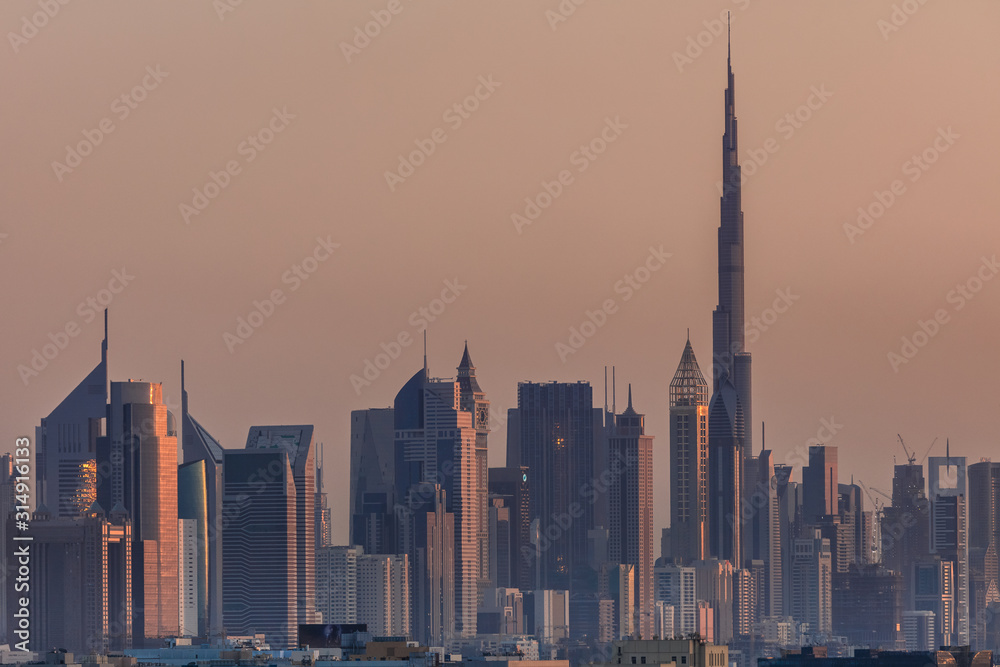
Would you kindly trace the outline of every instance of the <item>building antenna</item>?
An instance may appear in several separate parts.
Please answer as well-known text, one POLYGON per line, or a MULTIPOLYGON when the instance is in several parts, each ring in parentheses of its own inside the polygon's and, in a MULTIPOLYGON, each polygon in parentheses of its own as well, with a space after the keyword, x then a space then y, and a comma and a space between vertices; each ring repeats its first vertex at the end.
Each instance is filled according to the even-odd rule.
POLYGON ((606 414, 608 410, 608 403, 607 380, 607 365, 604 368, 604 410, 606 414))
POLYGON ((426 328, 423 332, 423 360, 424 364, 425 380, 430 376, 428 376, 427 353, 427 331, 426 328))
POLYGON ((616 414, 616 387, 615 370, 615 366, 612 366, 612 412, 616 414))
POLYGON ((766 425, 764 421, 762 421, 762 429, 761 446, 761 450, 762 454, 765 449, 765 427, 766 425))

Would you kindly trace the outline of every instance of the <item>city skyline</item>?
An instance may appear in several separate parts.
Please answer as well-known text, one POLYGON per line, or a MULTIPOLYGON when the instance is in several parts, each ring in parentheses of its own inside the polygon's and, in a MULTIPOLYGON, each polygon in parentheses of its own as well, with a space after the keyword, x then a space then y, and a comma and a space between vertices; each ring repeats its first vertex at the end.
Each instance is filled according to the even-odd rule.
MULTIPOLYGON (((2 227, 7 281, 33 266, 47 278, 31 294, 11 299, 8 371, 0 383, 0 396, 25 423, 3 422, 7 443, 31 430, 98 361, 100 308, 76 308, 112 281, 110 380, 138 377, 164 384, 164 401, 180 416, 179 359, 184 358, 201 423, 228 448, 236 448, 253 423, 311 423, 333 457, 348 454, 351 410, 390 405, 397 390, 420 365, 419 332, 409 317, 454 286, 428 336, 431 373, 452 376, 466 338, 496 415, 516 405, 517 381, 589 381, 598 393, 603 366, 618 366, 620 393, 630 381, 654 439, 654 530, 667 525, 668 388, 687 329, 708 372, 715 266, 717 156, 724 39, 718 36, 679 73, 672 55, 720 17, 700 6, 682 7, 675 12, 644 5, 615 12, 589 4, 552 30, 542 7, 495 10, 494 19, 530 25, 536 57, 559 44, 574 44, 604 94, 585 101, 582 71, 566 75, 580 112, 572 117, 530 106, 552 131, 532 160, 541 163, 522 179, 503 175, 482 211, 462 198, 434 210, 455 223, 401 228, 408 209, 443 194, 434 184, 488 155, 524 162, 485 142, 504 115, 526 100, 526 69, 480 54, 450 74, 448 83, 428 87, 411 117, 375 150, 351 154, 368 166, 351 170, 364 193, 388 202, 377 216, 341 217, 303 205, 304 191, 259 207, 254 184, 282 183, 282 165, 307 155, 292 180, 310 188, 330 180, 298 128, 320 132, 300 89, 289 84, 257 108, 248 99, 235 135, 208 116, 191 131, 213 133, 197 160, 184 160, 181 176, 151 190, 155 204, 133 216, 178 231, 151 252, 142 247, 145 222, 88 222, 54 237, 42 219, 2 227), (298 118, 217 200, 185 226, 176 205, 233 154, 242 134, 263 126, 284 103, 298 118), (569 162, 575 146, 596 136, 616 115, 630 127, 537 220, 518 233, 509 219, 569 162), (440 123, 440 110, 481 88, 491 72, 500 86, 460 128, 446 124, 448 141, 396 191, 388 191, 382 173, 440 123), (609 297, 623 274, 637 270, 659 246, 672 256, 564 363, 555 347, 609 297), (636 84, 621 86, 582 49, 589 27, 613 19, 640 37, 613 61, 636 67, 636 84), (276 287, 288 298, 231 354, 222 336, 276 287), (16 370, 71 320, 82 329, 25 387, 16 370), (403 332, 412 340, 358 395, 350 380, 403 332), (318 269, 295 290, 281 276, 311 255, 318 269), (544 274, 536 266, 568 247, 577 259, 544 274), (381 254, 400 269, 374 275, 368 265, 381 254), (93 237, 102 240, 85 260, 71 254, 93 237), (184 272, 159 257, 179 254, 195 268, 184 272), (282 228, 257 248, 257 225, 282 228), (53 247, 44 257, 17 250, 19 244, 53 247), (215 262, 232 246, 248 262, 215 262), (613 202, 590 211, 595 193, 613 202), (668 114, 673 125, 655 125, 653 116, 668 114), (429 254, 415 267, 412 247, 429 254), (331 253, 316 237, 341 246, 331 253), (656 34, 656 49, 639 58, 656 34)), ((754 229, 747 242, 747 315, 760 318, 774 305, 789 308, 748 344, 756 359, 754 430, 765 420, 776 463, 802 463, 808 439, 832 434, 843 471, 865 471, 861 481, 889 492, 892 460, 903 461, 894 433, 902 432, 921 455, 934 436, 952 438, 954 451, 974 462, 992 451, 985 416, 995 406, 984 383, 998 370, 989 355, 954 355, 987 344, 998 299, 989 283, 960 312, 945 298, 954 283, 974 277, 997 234, 983 227, 965 235, 932 233, 948 212, 985 222, 955 174, 979 179, 974 152, 992 144, 981 95, 997 95, 985 85, 927 99, 927 91, 946 84, 920 47, 922 37, 952 28, 928 5, 885 40, 876 23, 890 8, 850 9, 856 23, 837 23, 808 42, 800 32, 815 17, 810 9, 783 10, 796 29, 767 27, 776 10, 733 3, 733 59, 740 81, 739 115, 743 150, 758 150, 772 137, 780 147, 746 184, 743 208, 754 229), (852 244, 842 226, 899 176, 908 192, 852 244), (954 148, 912 185, 899 167, 951 125, 960 137, 954 148), (894 371, 886 357, 941 307, 951 318, 913 360, 894 371), (896 61, 923 56, 920 85, 873 88, 896 61), (833 94, 788 138, 774 124, 825 87, 833 94), (834 63, 846 38, 882 67, 868 78, 834 63), (953 411, 931 411, 940 399, 920 390, 950 381, 966 389, 953 411), (890 108, 915 107, 885 133, 881 103, 890 108), (916 236, 933 248, 913 249, 899 267, 890 259, 916 236), (802 184, 794 173, 809 166, 828 190, 802 184), (892 264, 866 294, 873 263, 892 264), (865 371, 863 387, 827 379, 865 371), (800 231, 823 208, 822 234, 800 231), (765 50, 764 35, 787 48, 765 50), (847 131, 849 149, 834 143, 847 131), (792 46, 800 62, 786 62, 792 46), (792 293, 793 305, 775 300, 792 293)), ((54 193, 108 214, 117 206, 83 190, 104 177, 134 140, 156 140, 170 106, 194 99, 169 92, 187 71, 158 51, 137 48, 142 66, 118 66, 99 91, 86 91, 58 120, 57 137, 32 136, 32 146, 16 144, 7 182, 25 186, 13 198, 16 214, 61 217, 58 201, 29 208, 25 193, 54 193), (106 101, 135 84, 136 74, 158 61, 169 74, 129 119, 61 183, 48 164, 106 112, 106 101)), ((382 77, 381 61, 401 47, 387 31, 347 64, 337 47, 377 4, 349 10, 307 9, 337 14, 327 60, 374 105, 380 93, 352 77, 382 77)), ((19 51, 9 85, 31 90, 28 74, 40 78, 62 27, 55 21, 19 51)), ((215 39, 237 21, 253 26, 270 12, 243 7, 216 26, 214 11, 204 17, 215 39)), ((977 39, 965 39, 945 63, 965 62, 971 78, 977 39)), ((503 466, 504 424, 493 423, 490 466, 503 466)), ((333 533, 338 544, 347 536, 348 513, 334 503, 333 533)), ((346 467, 328 467, 327 490, 346 489, 346 467)), ((16 4, 4 8, 5 24, 15 25, 25 9, 16 4)), ((415 4, 393 20, 430 20, 415 4)), ((539 97, 560 110, 563 103, 546 91, 539 97)), ((322 135, 340 146, 348 134, 322 135)), ((980 68, 997 55, 985 50, 980 68)))

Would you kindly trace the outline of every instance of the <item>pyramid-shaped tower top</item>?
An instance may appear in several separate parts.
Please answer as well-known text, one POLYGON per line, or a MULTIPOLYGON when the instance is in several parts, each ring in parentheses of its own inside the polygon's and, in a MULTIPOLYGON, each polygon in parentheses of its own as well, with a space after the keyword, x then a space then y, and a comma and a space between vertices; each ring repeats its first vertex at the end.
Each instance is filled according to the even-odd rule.
POLYGON ((708 405, 708 386, 698 364, 689 338, 688 337, 680 362, 670 385, 670 407, 708 405))
POLYGON ((467 341, 466 341, 462 358, 457 369, 457 378, 463 393, 483 394, 484 393, 477 381, 475 371, 475 367, 471 360, 471 357, 469 353, 467 341))

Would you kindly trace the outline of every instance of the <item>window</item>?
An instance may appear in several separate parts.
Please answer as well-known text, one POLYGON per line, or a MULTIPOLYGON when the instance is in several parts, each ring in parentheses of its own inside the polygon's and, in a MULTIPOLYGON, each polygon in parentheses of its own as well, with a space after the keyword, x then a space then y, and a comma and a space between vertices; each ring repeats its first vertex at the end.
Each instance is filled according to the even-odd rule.
POLYGON ((681 656, 681 664, 687 664, 687 656, 685 655, 686 656, 681 656))
POLYGON ((634 656, 631 657, 631 662, 632 664, 636 664, 636 657, 634 656))
POLYGON ((641 659, 641 664, 646 664, 646 656, 642 656, 641 659))

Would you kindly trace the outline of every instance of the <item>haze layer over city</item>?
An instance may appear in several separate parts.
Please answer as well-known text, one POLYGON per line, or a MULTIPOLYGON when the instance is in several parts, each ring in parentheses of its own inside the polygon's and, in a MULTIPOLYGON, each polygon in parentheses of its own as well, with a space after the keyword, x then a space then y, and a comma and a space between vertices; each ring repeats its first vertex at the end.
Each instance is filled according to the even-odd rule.
POLYGON ((357 38, 386 2, 206 3, 69 3, 33 32, 22 27, 38 6, 21 0, 0 6, 0 24, 12 33, 0 72, 6 94, 2 179, 7 212, 0 224, 0 275, 5 285, 5 371, 0 378, 0 436, 8 451, 99 361, 104 307, 108 307, 111 379, 163 382, 164 403, 179 413, 181 358, 197 418, 227 447, 241 447, 252 424, 312 424, 324 447, 334 543, 346 543, 349 440, 351 410, 389 406, 404 383, 423 366, 423 329, 431 376, 454 377, 466 340, 495 415, 489 439, 490 466, 504 466, 506 408, 516 407, 518 381, 591 382, 597 407, 603 402, 604 368, 615 366, 618 410, 624 409, 627 383, 653 440, 655 536, 668 522, 668 387, 688 337, 707 377, 712 365, 712 310, 718 302, 717 239, 729 11, 744 184, 746 343, 754 358, 754 446, 759 450, 761 421, 776 462, 802 464, 817 441, 839 447, 839 474, 889 492, 893 461, 904 462, 898 432, 918 455, 944 456, 945 443, 971 463, 996 452, 998 285, 996 205, 1000 46, 994 37, 1000 8, 991 2, 933 3, 896 15, 892 2, 585 2, 444 3, 406 0, 374 37, 357 38))

